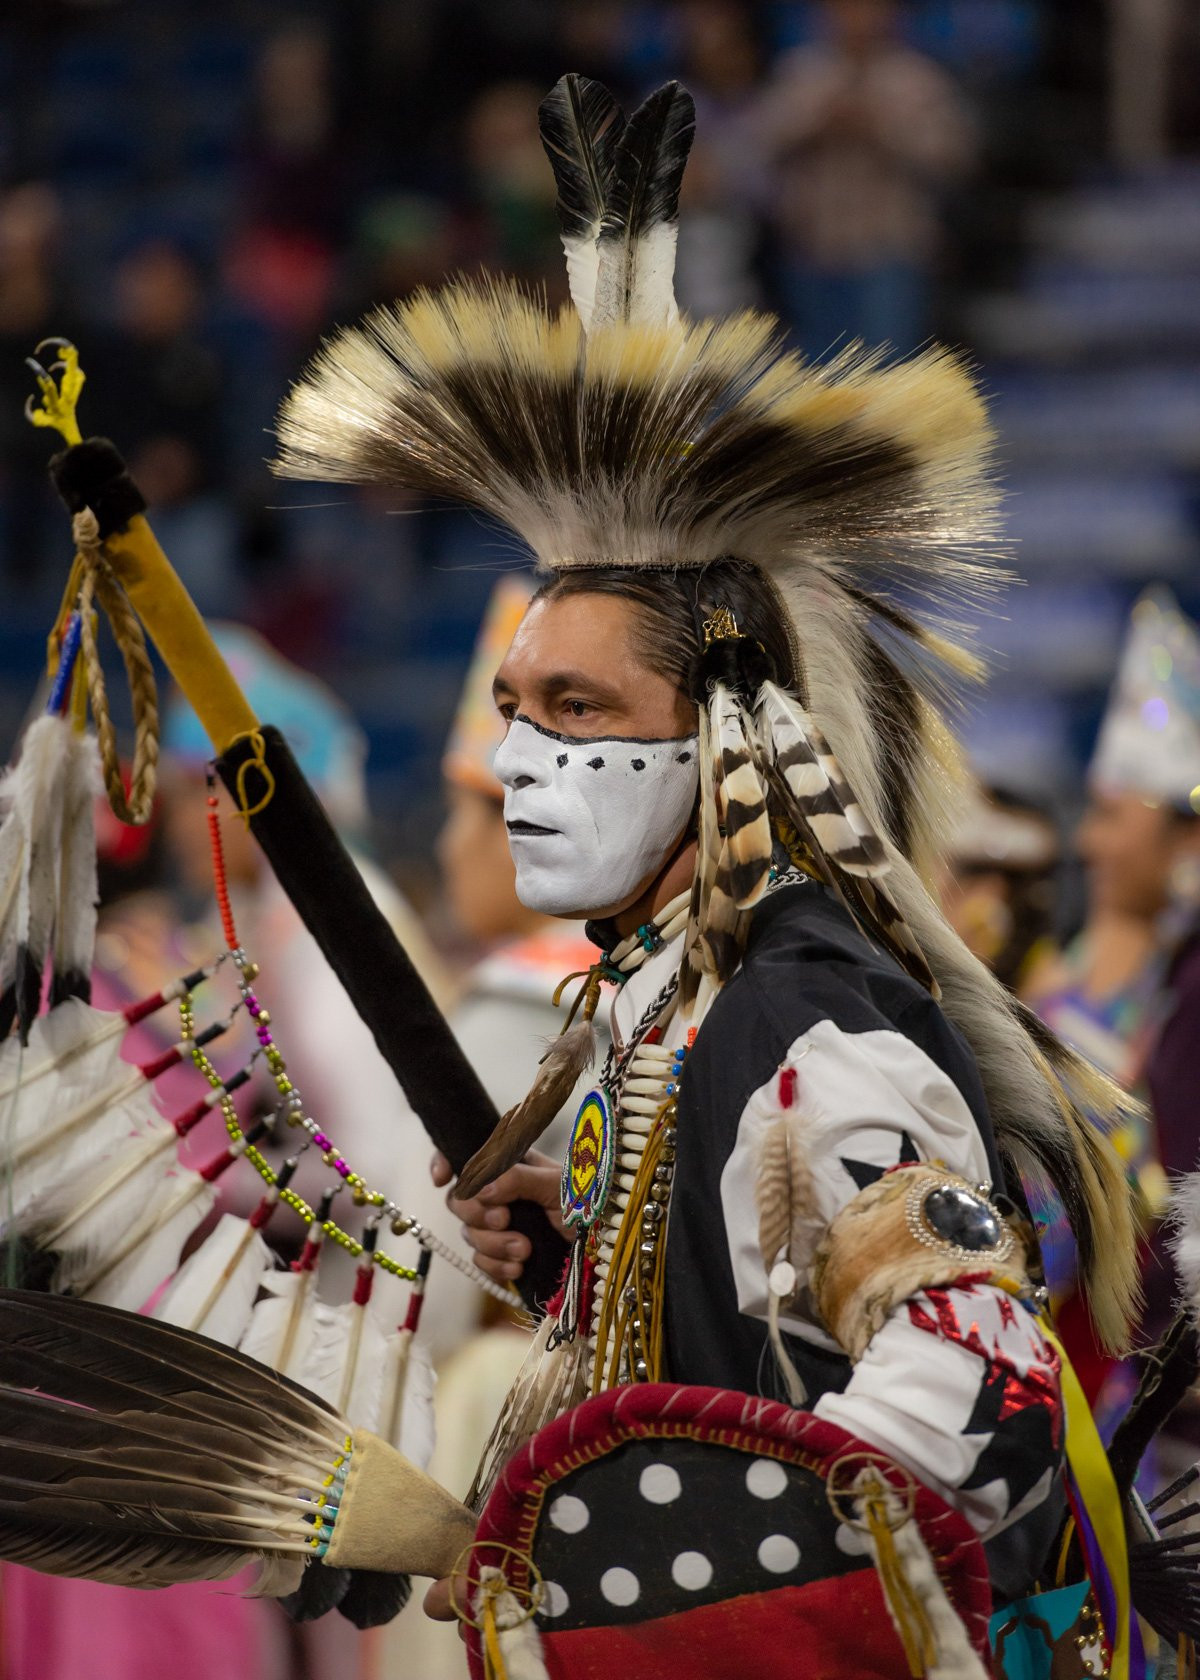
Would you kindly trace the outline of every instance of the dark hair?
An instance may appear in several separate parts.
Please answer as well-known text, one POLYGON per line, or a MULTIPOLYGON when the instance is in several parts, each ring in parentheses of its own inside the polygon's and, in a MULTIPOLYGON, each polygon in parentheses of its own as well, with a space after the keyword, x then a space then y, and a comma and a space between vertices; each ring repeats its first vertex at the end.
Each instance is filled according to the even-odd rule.
MULTIPOLYGON (((739 687, 747 700, 766 676, 795 694, 805 707, 810 704, 798 640, 787 605, 774 580, 756 565, 726 556, 696 568, 581 567, 560 572, 534 598, 549 601, 572 595, 592 593, 628 600, 638 609, 634 632, 638 651, 647 666, 669 677, 687 698, 701 704, 711 675, 739 687), (714 660, 704 654, 703 622, 722 606, 732 611, 744 641, 708 649, 721 660, 731 648, 734 669, 713 670, 714 660)), ((910 856, 913 837, 910 803, 922 726, 918 689, 893 655, 875 637, 866 636, 857 652, 866 704, 877 724, 882 749, 880 768, 884 825, 902 852, 910 856)))
POLYGON ((798 688, 800 677, 798 654, 786 607, 774 582, 757 567, 732 558, 722 558, 695 569, 653 569, 625 567, 583 567, 559 573, 539 590, 535 599, 550 601, 577 594, 602 594, 628 600, 639 609, 633 636, 643 663, 673 680, 682 694, 699 701, 696 685, 704 643, 703 625, 720 606, 730 610, 749 646, 760 650, 764 673, 784 688, 798 688))

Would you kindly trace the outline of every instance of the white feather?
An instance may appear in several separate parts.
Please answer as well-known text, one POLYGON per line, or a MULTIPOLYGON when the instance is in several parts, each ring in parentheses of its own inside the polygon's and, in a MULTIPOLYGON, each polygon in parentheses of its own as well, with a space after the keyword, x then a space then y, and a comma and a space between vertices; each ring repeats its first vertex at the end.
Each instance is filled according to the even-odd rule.
POLYGON ((280 1272, 267 1275, 261 1281, 263 1296, 254 1307, 239 1345, 242 1352, 285 1375, 290 1375, 306 1352, 312 1334, 311 1317, 317 1302, 314 1274, 307 1272, 280 1272))
POLYGON ((598 218, 587 236, 561 237, 566 261, 570 294, 585 331, 590 327, 595 300, 599 259, 596 242, 600 224, 598 218))
POLYGON ((373 1303, 362 1309, 351 1302, 334 1307, 316 1296, 312 1273, 269 1275, 261 1281, 269 1295, 255 1307, 251 1322, 241 1343, 241 1350, 270 1364, 340 1410, 357 1427, 379 1433, 383 1417, 387 1368, 385 1328, 373 1303), (307 1287, 302 1320, 294 1333, 292 1350, 285 1365, 278 1364, 296 1292, 307 1287))
POLYGON ((37 718, 25 734, 5 825, 14 824, 18 832, 19 878, 17 883, 13 945, 25 943, 38 963, 45 961, 54 922, 62 844, 66 767, 71 750, 73 727, 67 720, 50 714, 37 718))
POLYGON ((387 1426, 384 1416, 387 1367, 386 1331, 373 1305, 358 1307, 352 1303, 342 1310, 348 1318, 347 1331, 346 1364, 338 1397, 343 1413, 355 1427, 378 1433, 387 1426))
POLYGON ((594 284, 594 307, 584 327, 594 323, 595 328, 626 322, 631 325, 658 328, 674 326, 679 316, 673 289, 678 226, 675 221, 655 223, 627 249, 621 240, 600 240, 597 246, 597 266, 594 284))
POLYGON ((67 1063, 86 1057, 86 1067, 80 1067, 74 1077, 94 1089, 104 1080, 111 1084, 114 1069, 120 1060, 119 1042, 128 1028, 125 1018, 120 1012, 98 1010, 78 999, 68 999, 32 1024, 28 1044, 23 1048, 15 1037, 0 1043, 0 1101, 65 1068, 67 1063))
POLYGON ((168 1123, 155 1116, 153 1125, 122 1138, 99 1157, 56 1175, 56 1183, 33 1203, 17 1225, 50 1251, 88 1256, 88 1266, 127 1231, 134 1227, 159 1195, 165 1179, 177 1162, 177 1136, 168 1123))
POLYGON ((1194 1322, 1200 1323, 1200 1172, 1192 1172, 1177 1180, 1171 1194, 1167 1219, 1170 1234, 1168 1242, 1185 1294, 1185 1304, 1194 1322))
POLYGON ((317 1297, 310 1307, 310 1333, 302 1355, 289 1360, 286 1374, 334 1406, 340 1393, 345 1361, 347 1327, 343 1309, 333 1306, 317 1297))
POLYGON ((212 1209, 217 1191, 198 1174, 180 1168, 170 1182, 172 1187, 165 1198, 116 1244, 114 1252, 74 1290, 85 1299, 133 1311, 141 1309, 159 1287, 178 1267, 180 1253, 192 1233, 212 1209))
POLYGON ((113 1150, 131 1145, 164 1124, 154 1108, 152 1091, 136 1072, 119 1083, 84 1099, 58 1118, 47 1121, 42 1118, 48 1094, 56 1108, 59 1091, 56 1079, 45 1080, 37 1087, 35 1103, 20 1092, 9 1102, 13 1122, 5 1128, 3 1155, 6 1174, 4 1213, 6 1221, 23 1221, 69 1185, 74 1186, 78 1175, 90 1172, 113 1150))
POLYGON ((266 1243, 249 1221, 226 1212, 200 1247, 190 1255, 153 1309, 154 1317, 235 1347, 246 1330, 263 1275, 272 1267, 272 1255, 266 1243))
POLYGON ((54 966, 56 973, 90 975, 93 961, 98 899, 94 805, 102 784, 99 754, 95 739, 72 729, 65 770, 61 857, 54 936, 54 966))
POLYGON ((428 1467, 435 1445, 434 1395, 436 1376, 427 1348, 415 1339, 411 1331, 400 1330, 387 1338, 386 1353, 388 1402, 384 1428, 392 1444, 410 1461, 423 1470, 428 1467))

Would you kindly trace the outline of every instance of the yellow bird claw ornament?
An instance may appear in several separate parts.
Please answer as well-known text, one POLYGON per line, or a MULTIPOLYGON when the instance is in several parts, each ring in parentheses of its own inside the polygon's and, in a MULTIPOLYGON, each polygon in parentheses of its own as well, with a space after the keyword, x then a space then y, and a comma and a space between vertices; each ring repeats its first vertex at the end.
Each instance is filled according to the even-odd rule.
POLYGON ((55 337, 43 340, 36 348, 34 356, 26 358, 26 363, 36 378, 41 396, 41 403, 36 403, 32 394, 26 399, 25 412, 27 419, 36 426, 53 428, 60 433, 68 445, 79 444, 82 438, 76 415, 76 408, 86 377, 79 364, 78 351, 70 341, 55 337), (47 369, 38 358, 46 348, 55 348, 60 352, 59 358, 47 369))

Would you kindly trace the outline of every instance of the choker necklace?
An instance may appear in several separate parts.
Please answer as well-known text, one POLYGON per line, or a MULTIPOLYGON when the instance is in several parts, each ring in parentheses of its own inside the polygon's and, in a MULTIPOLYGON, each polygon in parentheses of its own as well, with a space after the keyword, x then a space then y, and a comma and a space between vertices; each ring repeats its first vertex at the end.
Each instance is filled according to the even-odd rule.
POLYGON ((602 977, 611 983, 621 985, 653 954, 664 944, 669 942, 685 929, 690 911, 691 893, 689 888, 669 901, 659 913, 657 920, 649 920, 610 949, 601 960, 602 977))

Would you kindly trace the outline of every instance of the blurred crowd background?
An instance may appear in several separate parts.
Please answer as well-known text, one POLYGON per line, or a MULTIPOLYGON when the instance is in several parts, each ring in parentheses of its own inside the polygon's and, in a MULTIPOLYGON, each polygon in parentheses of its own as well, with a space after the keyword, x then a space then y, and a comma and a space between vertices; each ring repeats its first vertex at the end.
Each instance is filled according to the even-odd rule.
POLYGON ((155 530, 204 611, 241 619, 335 686, 370 737, 370 795, 384 855, 418 890, 439 808, 438 759, 495 568, 518 560, 504 538, 464 514, 271 481, 269 427, 281 393, 327 329, 455 270, 499 269, 565 297, 550 178, 536 135, 536 103, 566 67, 601 77, 631 99, 675 75, 697 96, 698 138, 687 180, 677 289, 691 313, 766 305, 813 354, 859 335, 906 351, 937 335, 974 356, 995 406, 1020 588, 981 629, 996 675, 967 728, 982 773, 1070 811, 1132 598, 1150 580, 1172 583, 1186 608, 1200 607, 1200 285, 1200 12, 1171 0, 913 0, 650 0, 235 0, 7 0, 0 46, 0 738, 14 739, 41 662, 45 631, 68 561, 66 524, 45 483, 46 438, 23 421, 27 355, 45 334, 68 334, 88 371, 84 428, 114 437, 151 502, 155 530))
MULTIPOLYGON (((491 753, 490 678, 527 598, 515 577, 487 608, 499 571, 523 566, 512 539, 463 512, 271 479, 271 422, 287 385, 331 328, 456 271, 501 270, 566 301, 551 174, 537 138, 537 103, 565 69, 600 77, 631 103, 673 76, 695 94, 699 125, 682 204, 677 294, 691 315, 767 307, 804 352, 818 357, 859 337, 905 354, 936 337, 977 364, 995 416, 1017 587, 979 627, 993 677, 963 721, 982 791, 958 831, 943 901, 975 950, 1072 1042, 1153 1103, 1155 1124, 1116 1139, 1150 1214, 1161 1205, 1162 1174, 1195 1162, 1194 1049, 1200 1016, 1199 643, 1167 602, 1140 610, 1106 762, 1111 789, 1096 792, 1078 837, 1089 871, 1084 937, 1056 953, 1085 917, 1082 884, 1060 866, 1133 602, 1149 584, 1166 584, 1193 618, 1200 609, 1200 11, 1185 0, 295 0, 5 0, 0 9, 0 743, 6 758, 28 714, 70 558, 69 526, 46 481, 49 436, 25 423, 29 353, 47 336, 73 339, 87 371, 82 427, 114 438, 148 500, 154 530, 206 616, 239 621, 336 692, 312 685, 241 628, 222 631, 222 648, 261 714, 279 723, 348 839, 360 843, 369 806, 375 853, 409 901, 378 870, 369 877, 501 1109, 518 1099, 553 1019, 546 1000, 561 975, 592 960, 578 929, 526 913, 516 902, 491 753)), ((197 1673, 457 1676, 462 1656, 452 1629, 439 1647, 415 1608, 385 1640, 349 1643, 348 1622, 300 1635, 259 1599, 127 1605, 6 1572, 0 1673, 12 1680, 159 1676, 186 1651, 197 1673)), ((426 1176, 427 1142, 343 995, 236 824, 228 824, 228 866, 248 944, 265 962, 296 1076, 361 1169, 434 1227, 448 1216, 426 1176)), ((163 821, 143 838, 100 833, 105 883, 96 995, 117 1008, 212 951, 210 862, 202 819, 207 745, 195 721, 165 707, 163 821)), ((441 1371, 438 1477, 463 1487, 525 1344, 468 1337, 479 1302, 431 1296, 441 1371)), ((1049 1207, 1042 1234, 1065 1334, 1106 1428, 1131 1393, 1132 1369, 1105 1365, 1073 1319, 1070 1241, 1049 1207)))

